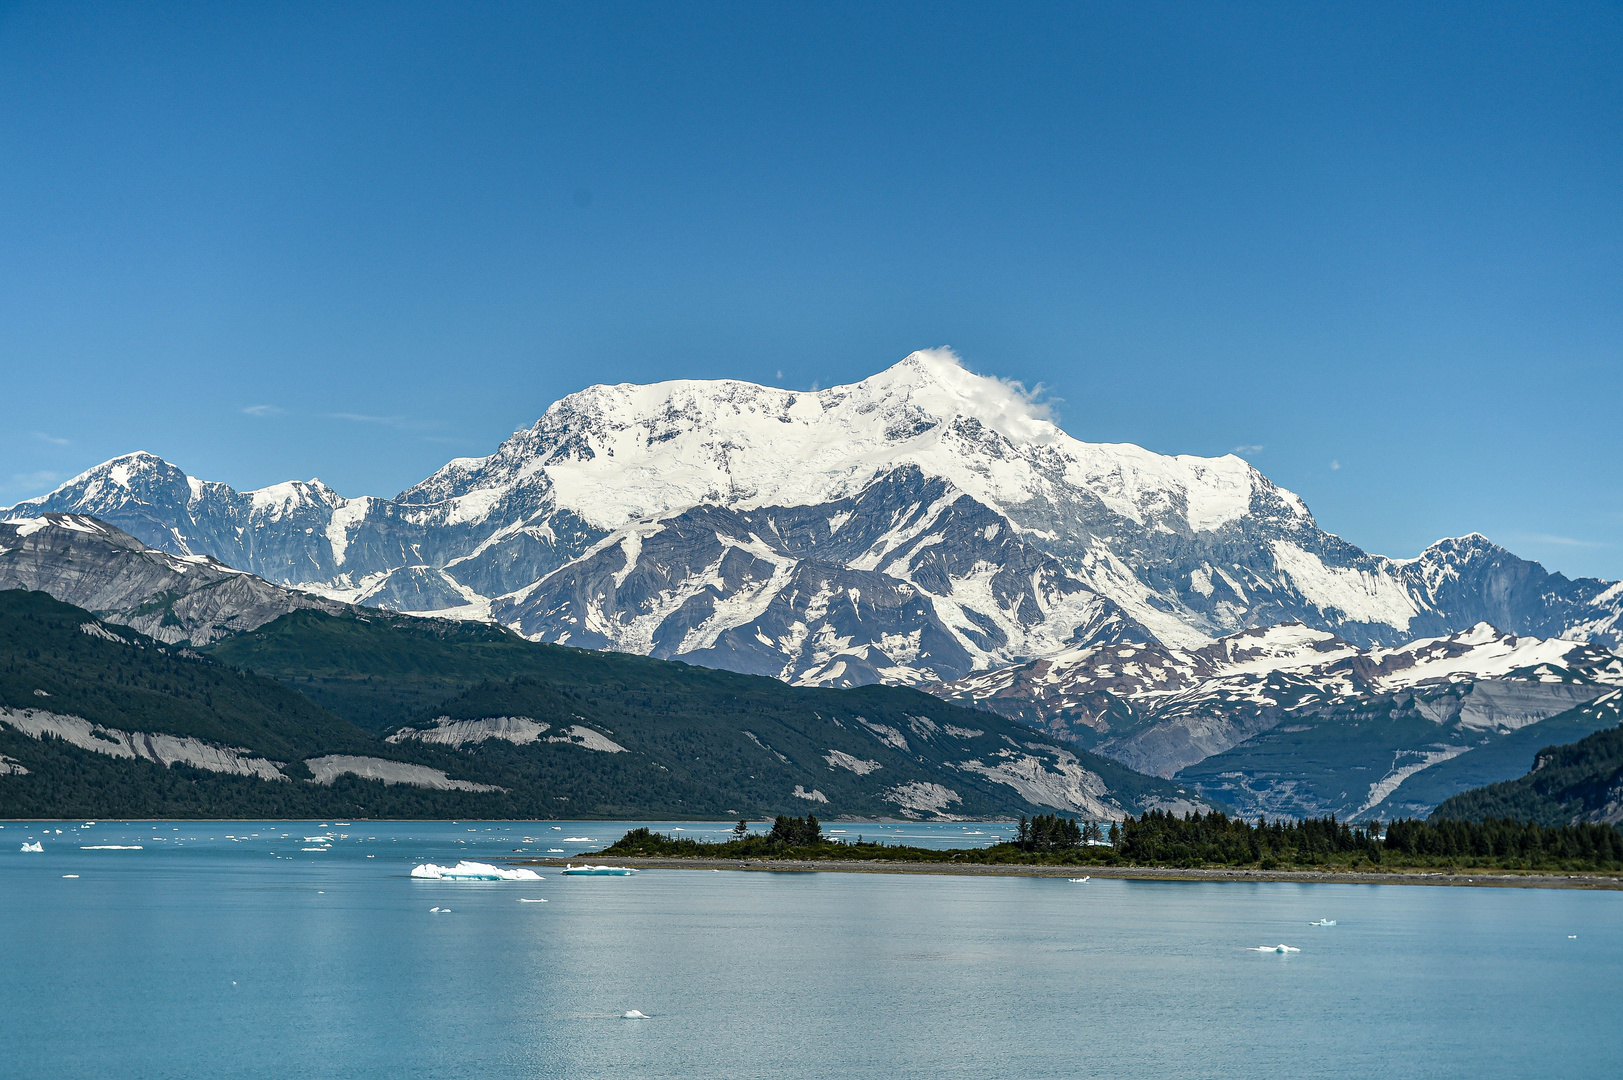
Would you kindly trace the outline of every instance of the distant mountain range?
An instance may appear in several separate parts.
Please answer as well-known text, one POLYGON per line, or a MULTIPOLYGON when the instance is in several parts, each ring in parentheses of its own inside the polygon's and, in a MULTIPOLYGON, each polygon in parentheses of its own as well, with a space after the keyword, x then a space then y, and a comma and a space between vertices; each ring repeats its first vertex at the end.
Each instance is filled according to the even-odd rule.
POLYGON ((1551 574, 1476 535, 1441 541, 1410 561, 1371 555, 1318 528, 1303 502, 1237 457, 1162 456, 1131 445, 1082 443, 1058 428, 1014 386, 967 372, 946 352, 919 352, 864 382, 809 393, 728 381, 595 386, 560 400, 488 457, 457 459, 394 498, 343 498, 315 479, 241 493, 143 453, 116 458, 7 513, 16 518, 50 512, 92 515, 171 555, 207 555, 226 565, 341 601, 498 620, 535 639, 613 648, 819 685, 945 682, 1100 642, 1137 641, 1193 650, 1238 631, 1296 621, 1360 646, 1388 646, 1488 623, 1507 633, 1623 645, 1623 585, 1551 574))
POLYGON ((1165 457, 1127 444, 1088 444, 1067 436, 1017 386, 968 373, 946 352, 921 352, 860 383, 808 393, 728 381, 592 387, 563 399, 487 457, 458 459, 394 498, 343 498, 315 479, 247 492, 196 479, 149 453, 118 457, 9 512, 0 528, 0 587, 36 588, 166 641, 204 645, 302 608, 342 613, 353 604, 502 624, 535 641, 670 658, 806 686, 909 685, 1022 722, 1249 812, 1378 816, 1425 812, 1464 787, 1516 776, 1525 740, 1618 682, 1623 584, 1553 575, 1476 535, 1440 541, 1412 560, 1369 555, 1317 527, 1303 502, 1238 458, 1165 457), (1375 737, 1366 718, 1408 718, 1375 737), (1292 752, 1312 758, 1312 769, 1282 760, 1292 752))

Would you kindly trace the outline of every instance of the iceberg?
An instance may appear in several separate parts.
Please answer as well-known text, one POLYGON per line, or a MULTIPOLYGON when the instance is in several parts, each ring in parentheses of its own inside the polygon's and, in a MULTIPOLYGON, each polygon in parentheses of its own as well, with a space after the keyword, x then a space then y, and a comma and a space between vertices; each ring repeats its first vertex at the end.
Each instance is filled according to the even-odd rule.
POLYGON ((143 850, 143 845, 117 845, 108 844, 104 845, 81 845, 81 850, 143 850))
POLYGON ((562 873, 567 876, 628 876, 637 872, 634 868, 616 867, 604 865, 591 865, 575 866, 570 863, 562 873))
POLYGON ((518 898, 518 902, 527 903, 544 903, 548 902, 547 899, 518 898))
POLYGON ((23 843, 20 850, 23 852, 43 853, 43 847, 41 842, 36 841, 31 843, 27 842, 23 843))
POLYGON ((1322 927, 1330 927, 1338 925, 1335 919, 1321 919, 1319 920, 1310 922, 1308 925, 1322 927))
POLYGON ((429 863, 418 865, 412 869, 410 876, 414 878, 441 880, 540 880, 542 876, 531 870, 520 868, 507 869, 488 864, 464 860, 451 867, 447 867, 429 863))
POLYGON ((1261 946, 1250 949, 1247 951, 1256 951, 1266 953, 1273 953, 1284 954, 1302 951, 1300 949, 1283 944, 1272 946, 1261 946))
POLYGON ((628 1011, 623 1014, 623 1018, 628 1019, 645 1019, 652 1018, 638 1010, 633 1009, 628 1011))

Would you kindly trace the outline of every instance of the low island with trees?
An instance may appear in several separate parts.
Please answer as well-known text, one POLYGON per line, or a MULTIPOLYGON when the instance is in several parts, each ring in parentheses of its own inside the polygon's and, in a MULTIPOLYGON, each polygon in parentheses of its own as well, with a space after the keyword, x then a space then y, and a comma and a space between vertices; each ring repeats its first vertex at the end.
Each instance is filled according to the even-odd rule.
POLYGON ((594 857, 639 859, 726 861, 769 864, 846 863, 987 867, 1154 868, 1184 870, 1307 871, 1341 873, 1485 872, 1555 874, 1623 873, 1623 832, 1610 826, 1583 823, 1553 827, 1504 819, 1478 822, 1402 820, 1351 824, 1329 817, 1300 820, 1248 821, 1219 812, 1181 814, 1153 811, 1106 825, 1055 815, 1021 816, 1010 839, 975 849, 931 849, 874 840, 828 837, 816 817, 778 816, 769 832, 754 832, 741 820, 727 841, 707 841, 635 828, 594 857))

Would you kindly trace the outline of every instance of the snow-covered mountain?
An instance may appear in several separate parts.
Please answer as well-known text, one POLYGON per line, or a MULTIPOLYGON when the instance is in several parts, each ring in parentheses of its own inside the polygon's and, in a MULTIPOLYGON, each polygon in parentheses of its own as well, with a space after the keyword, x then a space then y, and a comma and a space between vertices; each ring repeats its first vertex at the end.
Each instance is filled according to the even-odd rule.
POLYGON ((248 492, 197 480, 148 453, 117 458, 10 512, 93 514, 174 555, 204 554, 281 583, 397 610, 496 618, 537 639, 645 652, 823 685, 948 680, 1096 644, 1131 641, 1193 651, 1236 631, 1297 621, 1359 646, 1388 646, 1490 623, 1508 632, 1622 644, 1623 585, 1550 574, 1477 536, 1439 542, 1413 561, 1371 556, 1317 527, 1303 502, 1237 457, 1162 456, 1133 445, 1085 443, 1066 434, 1017 385, 967 372, 949 352, 929 350, 859 383, 806 393, 729 380, 591 387, 554 403, 533 427, 516 433, 487 458, 458 459, 394 498, 343 498, 315 479, 248 492))
POLYGON ((1361 649, 1325 631, 1292 624, 1242 632, 1193 650, 1126 642, 1084 647, 1015 668, 984 672, 928 690, 1050 730, 1141 771, 1178 780, 1247 814, 1352 817, 1422 816, 1459 791, 1519 776, 1538 747, 1580 739, 1596 728, 1586 706, 1623 686, 1623 657, 1596 644, 1507 635, 1483 622, 1465 631, 1388 648, 1361 649))
POLYGON ((1623 657, 1597 644, 1504 634, 1484 622, 1462 632, 1386 648, 1359 648, 1326 631, 1295 623, 1242 632, 1194 650, 1123 641, 1066 651, 1025 665, 983 672, 929 690, 965 704, 975 704, 1072 739, 1148 773, 1169 776, 1295 716, 1398 692, 1460 686, 1471 690, 1455 712, 1467 727, 1512 730, 1567 710, 1623 683, 1623 657))

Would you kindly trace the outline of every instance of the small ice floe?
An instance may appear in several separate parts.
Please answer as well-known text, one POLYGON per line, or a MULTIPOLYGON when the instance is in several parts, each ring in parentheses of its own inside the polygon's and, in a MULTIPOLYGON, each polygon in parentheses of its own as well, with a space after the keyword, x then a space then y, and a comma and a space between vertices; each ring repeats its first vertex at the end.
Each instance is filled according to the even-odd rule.
POLYGON ((569 864, 562 873, 567 876, 628 876, 637 872, 634 868, 599 865, 584 865, 579 867, 569 864))
POLYGON ((1309 923, 1309 925, 1319 927, 1332 927, 1337 925, 1336 920, 1330 919, 1320 919, 1309 923))
POLYGON ((1073 883, 1088 883, 1090 880, 1090 876, 1085 876, 1080 878, 1073 878, 1067 879, 1073 883))
POLYGON ((1575 935, 1567 935, 1569 940, 1574 940, 1579 936, 1574 934, 1575 935))
POLYGON ((330 848, 324 847, 304 847, 299 850, 307 852, 326 852, 330 850, 330 848))
POLYGON ((451 909, 435 906, 430 909, 430 913, 450 913, 451 909))
POLYGON ((533 871, 523 868, 502 868, 488 864, 464 860, 451 867, 447 867, 429 863, 418 865, 412 869, 410 876, 417 878, 443 880, 540 880, 542 876, 533 871))
POLYGON ((583 842, 587 843, 594 842, 592 838, 584 837, 568 837, 563 838, 564 842, 583 842))
POLYGON ((75 874, 64 874, 63 877, 65 879, 75 879, 79 878, 79 875, 75 874))
POLYGON ((638 1010, 633 1009, 621 1014, 624 1019, 647 1019, 652 1018, 638 1010))
POLYGON ((518 898, 518 902, 527 903, 545 903, 549 901, 544 898, 533 899, 529 898, 518 898))
POLYGON ((143 845, 81 845, 81 850, 143 850, 143 845))
POLYGON ((565 849, 548 849, 548 853, 563 853, 565 849))
POLYGON ((1273 953, 1284 954, 1293 953, 1301 951, 1300 949, 1283 944, 1271 946, 1264 945, 1247 950, 1248 951, 1256 951, 1264 953, 1273 953))
POLYGON ((36 841, 32 842, 26 842, 21 845, 20 852, 43 853, 44 850, 41 842, 36 841))

